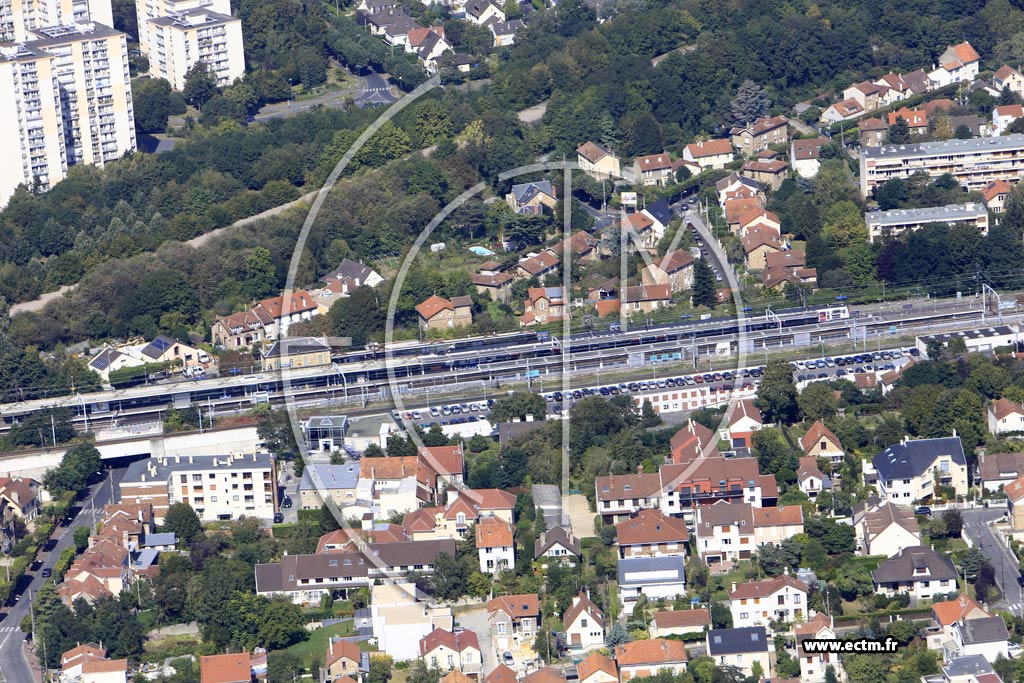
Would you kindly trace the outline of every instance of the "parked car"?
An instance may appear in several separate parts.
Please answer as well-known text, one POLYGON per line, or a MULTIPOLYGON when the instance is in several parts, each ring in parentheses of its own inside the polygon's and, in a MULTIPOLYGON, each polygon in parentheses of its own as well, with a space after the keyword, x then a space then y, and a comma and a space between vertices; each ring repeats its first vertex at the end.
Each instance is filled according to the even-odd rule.
MULTIPOLYGON (((276 524, 280 524, 284 522, 284 514, 280 512, 274 513, 273 522, 276 524)), ((44 571, 44 579, 46 575, 44 571)))

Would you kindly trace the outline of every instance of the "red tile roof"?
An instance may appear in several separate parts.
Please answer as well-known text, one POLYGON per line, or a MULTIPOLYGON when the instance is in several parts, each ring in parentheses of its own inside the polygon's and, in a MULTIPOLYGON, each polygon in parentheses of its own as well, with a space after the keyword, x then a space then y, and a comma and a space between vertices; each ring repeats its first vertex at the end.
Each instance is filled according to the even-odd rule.
POLYGON ((475 526, 476 544, 478 548, 491 548, 512 547, 514 530, 511 524, 497 517, 484 517, 478 521, 475 526))
POLYGON ((352 642, 339 638, 331 637, 328 643, 324 667, 329 667, 335 663, 343 659, 347 659, 358 665, 361 658, 361 652, 357 643, 352 642))
POLYGON ((794 526, 803 524, 803 508, 799 505, 791 505, 787 506, 754 508, 752 510, 754 526, 763 528, 773 526, 794 526))
POLYGON ((248 683, 251 679, 251 673, 250 658, 248 653, 233 653, 220 655, 204 656, 200 657, 201 683, 248 683))
POLYGON ((828 441, 837 448, 841 450, 842 446, 838 438, 819 420, 812 425, 800 440, 801 447, 805 453, 809 451, 823 439, 828 441))
POLYGON ((666 152, 661 154, 656 154, 636 157, 634 161, 641 171, 646 171, 665 170, 671 168, 671 159, 666 152))
POLYGON ((657 495, 661 488, 661 478, 658 473, 646 474, 618 475, 597 477, 595 481, 597 500, 616 500, 649 497, 657 495))
POLYGON ((1007 182, 1003 180, 995 180, 988 183, 981 191, 981 193, 986 202, 990 202, 998 196, 1007 194, 1012 190, 1012 186, 1007 182))
POLYGON ((510 668, 503 664, 499 664, 496 668, 486 675, 484 679, 485 683, 517 683, 517 674, 510 668))
POLYGON ((462 475, 464 468, 464 459, 461 445, 454 446, 424 447, 419 450, 422 461, 436 473, 440 475, 462 475))
POLYGON ((696 609, 665 611, 656 612, 654 616, 654 623, 657 628, 680 628, 710 626, 711 623, 709 611, 705 608, 696 609))
POLYGON ((618 673, 615 661, 609 657, 598 652, 592 652, 577 664, 578 677, 580 681, 585 681, 597 672, 603 672, 618 680, 618 673))
POLYGON ((689 463, 699 457, 709 457, 719 455, 717 447, 717 438, 711 430, 702 424, 691 419, 686 425, 674 434, 670 441, 671 461, 678 464, 689 463))
POLYGON ((932 606, 932 610, 938 623, 944 626, 948 626, 968 616, 972 611, 979 610, 987 614, 987 611, 976 600, 965 594, 960 594, 957 599, 934 603, 932 606))
POLYGON ((676 249, 664 256, 655 263, 664 273, 673 273, 678 271, 693 264, 694 258, 689 252, 684 249, 676 249))
POLYGON ((637 515, 616 525, 616 534, 619 545, 640 545, 661 543, 686 542, 689 538, 689 533, 684 521, 675 518, 666 516, 658 510, 652 509, 640 510, 637 515))
POLYGON ((420 317, 425 320, 429 320, 443 311, 448 310, 455 310, 451 301, 435 294, 430 297, 416 306, 416 310, 420 317))
POLYGON ((599 145, 589 141, 581 145, 577 150, 578 154, 592 163, 595 163, 607 156, 611 156, 611 152, 610 152, 599 145))
POLYGON ((601 611, 585 592, 581 591, 578 595, 574 597, 572 603, 563 615, 562 620, 563 625, 567 628, 577 620, 581 615, 586 614, 599 626, 603 627, 605 622, 603 614, 601 611))
POLYGON ((469 630, 464 630, 458 634, 439 628, 435 629, 420 639, 420 654, 424 657, 437 648, 443 646, 456 652, 463 652, 468 649, 480 650, 479 642, 476 632, 469 630))
POLYGON ((806 593, 809 589, 806 583, 789 575, 781 575, 772 579, 745 583, 737 585, 729 595, 731 600, 769 597, 787 586, 806 593))
POLYGON ((503 611, 515 620, 525 617, 536 617, 539 613, 539 600, 537 594, 517 594, 497 597, 487 602, 487 610, 489 614, 498 611, 503 611))
POLYGON ((714 139, 690 144, 685 147, 692 158, 697 159, 722 155, 732 155, 733 152, 731 142, 727 139, 714 139))
POLYGON ((619 666, 634 666, 646 664, 666 664, 687 661, 688 657, 685 644, 680 641, 658 638, 636 641, 615 647, 615 658, 619 666))

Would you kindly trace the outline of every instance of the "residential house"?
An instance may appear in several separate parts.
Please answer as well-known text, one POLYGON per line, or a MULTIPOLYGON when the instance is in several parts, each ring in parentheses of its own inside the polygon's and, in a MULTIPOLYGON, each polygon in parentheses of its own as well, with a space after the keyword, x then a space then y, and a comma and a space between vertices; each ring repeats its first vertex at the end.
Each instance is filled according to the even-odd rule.
POLYGON ((734 503, 747 503, 755 507, 773 505, 778 497, 777 483, 772 475, 759 474, 757 460, 753 458, 728 458, 706 455, 687 464, 665 464, 659 468, 662 480, 660 509, 667 515, 674 516, 681 515, 689 522, 694 519, 694 511, 699 507, 712 505, 722 500, 734 503))
POLYGON ((749 231, 757 227, 767 228, 776 233, 781 232, 781 222, 777 214, 759 207, 757 208, 751 208, 739 214, 736 221, 737 234, 741 237, 745 236, 749 231))
POLYGON ((797 479, 800 490, 807 495, 810 499, 814 500, 820 492, 832 490, 832 483, 830 477, 822 472, 817 463, 817 458, 813 456, 802 456, 799 461, 799 465, 797 471, 797 479))
MULTIPOLYGON (((885 86, 890 90, 887 94, 887 101, 893 102, 897 102, 908 97, 912 94, 911 85, 904 76, 891 72, 889 72, 875 81, 876 84, 885 86)), ((931 86, 927 79, 927 75, 921 70, 920 74, 926 86, 931 86)))
POLYGON ((644 640, 638 640, 615 646, 614 657, 619 668, 620 680, 624 683, 635 678, 646 678, 655 676, 664 670, 674 675, 682 674, 687 668, 688 656, 685 645, 682 641, 659 638, 644 640))
POLYGON ((793 624, 803 620, 806 614, 809 589, 806 583, 791 576, 787 573, 767 580, 749 582, 738 585, 733 583, 729 594, 732 617, 734 627, 767 626, 774 622, 780 622, 793 624))
POLYGON ((862 115, 866 112, 865 108, 855 99, 849 98, 832 104, 824 110, 820 118, 823 123, 832 124, 854 119, 862 115))
POLYGON ((415 583, 386 583, 371 586, 371 619, 374 636, 377 640, 378 649, 398 661, 406 661, 418 658, 420 640, 435 629, 442 628, 450 631, 453 627, 453 618, 451 608, 446 606, 433 606, 418 599, 415 583))
POLYGON ((757 206, 762 206, 763 193, 755 180, 749 177, 733 172, 728 176, 716 182, 716 191, 719 204, 725 211, 727 199, 754 199, 758 200, 757 206))
POLYGON ((724 169, 726 165, 733 161, 734 155, 731 142, 726 139, 713 139, 689 144, 684 148, 683 159, 699 165, 702 170, 713 169, 724 169))
POLYGON ((1024 106, 1017 104, 994 106, 992 113, 992 120, 991 124, 994 135, 1003 135, 1010 124, 1019 119, 1024 117, 1024 106))
POLYGON ((1024 433, 1024 406, 1004 398, 999 398, 990 404, 987 411, 988 431, 995 435, 1017 432, 1024 433))
POLYGON ((475 527, 476 544, 481 572, 493 575, 505 570, 514 568, 515 564, 514 543, 514 529, 510 523, 495 517, 484 517, 478 521, 475 527))
POLYGON ((604 646, 605 632, 605 619, 603 613, 593 602, 587 593, 581 591, 578 595, 574 596, 571 604, 562 616, 562 623, 565 627, 566 643, 569 648, 578 651, 583 651, 604 646))
POLYGON ((520 319, 520 324, 524 326, 538 325, 562 320, 569 311, 562 287, 530 287, 528 291, 528 295, 524 303, 524 313, 520 319))
POLYGON ((929 631, 927 637, 927 645, 929 649, 941 651, 952 651, 955 647, 953 632, 957 624, 970 620, 990 617, 992 614, 980 605, 976 600, 965 593, 961 593, 954 599, 932 603, 931 614, 939 628, 934 631, 929 631))
POLYGON ((1024 475, 1006 485, 1004 489, 1007 498, 1008 510, 1008 514, 1012 530, 1015 534, 1024 531, 1024 475))
POLYGON ((669 306, 671 302, 671 292, 669 284, 654 284, 624 287, 620 292, 620 309, 629 314, 637 312, 648 313, 669 306))
POLYGON ((484 268, 490 264, 482 264, 470 277, 472 283, 479 294, 487 294, 494 302, 509 303, 512 291, 513 275, 501 271, 500 264, 495 264, 490 268, 484 268))
POLYGON ((830 142, 828 138, 821 137, 810 139, 793 139, 790 146, 790 161, 794 171, 803 178, 812 178, 817 175, 820 165, 820 158, 821 148, 830 142))
POLYGON ((507 21, 495 21, 491 22, 487 25, 493 36, 493 47, 505 47, 515 44, 515 35, 527 25, 520 19, 514 19, 507 21))
POLYGON ((946 594, 956 588, 958 575, 953 563, 948 557, 926 546, 912 546, 903 549, 896 555, 881 563, 877 569, 871 572, 874 582, 876 592, 890 597, 900 593, 909 593, 913 605, 922 600, 930 600, 934 594, 946 594))
POLYGON ((827 428, 819 419, 811 426, 800 440, 801 449, 805 455, 810 456, 827 458, 835 464, 841 463, 845 456, 845 452, 839 440, 832 431, 827 428))
MULTIPOLYGON (((351 289, 363 286, 374 288, 384 281, 383 277, 370 267, 345 257, 338 266, 329 274, 324 279, 331 278, 348 283, 351 289)), ((391 3, 391 0, 384 0, 391 3)))
POLYGON ((870 498, 861 510, 854 510, 854 524, 858 545, 866 555, 882 555, 890 558, 905 548, 921 545, 921 532, 916 518, 908 508, 900 507, 888 500, 880 500, 876 498, 870 498))
POLYGON ((717 445, 717 439, 712 431, 700 423, 690 419, 687 424, 674 434, 670 441, 670 459, 672 463, 688 465, 699 458, 719 456, 717 445))
POLYGON ((578 683, 619 683, 619 677, 616 662, 611 658, 599 652, 591 652, 577 664, 578 683))
POLYGON ((100 538, 75 559, 65 574, 63 582, 57 586, 57 591, 64 603, 69 605, 80 598, 91 604, 103 596, 118 595, 131 585, 133 577, 129 565, 130 555, 128 549, 107 538, 100 538))
POLYGON ((885 140, 889 124, 880 118, 872 117, 870 118, 862 119, 858 122, 859 140, 861 146, 880 146, 885 140))
POLYGON ((554 272, 558 267, 560 262, 558 256, 552 253, 549 249, 535 254, 531 254, 519 260, 513 272, 514 279, 518 280, 523 279, 537 278, 542 282, 548 274, 554 272))
POLYGON ((995 214, 1003 213, 1005 209, 1005 204, 1012 187, 1007 181, 1000 179, 989 182, 981 191, 982 196, 988 210, 995 214))
POLYGON ((432 331, 442 331, 472 325, 472 299, 467 296, 459 296, 446 299, 435 294, 416 306, 420 329, 425 332, 432 331))
POLYGON ((730 130, 731 144, 744 156, 752 156, 775 145, 785 144, 789 142, 788 127, 788 119, 782 115, 772 117, 762 117, 747 125, 735 127, 730 130))
POLYGON ((82 666, 88 660, 107 660, 107 650, 101 646, 93 643, 85 643, 70 649, 61 655, 61 680, 73 681, 81 678, 82 666))
POLYGON ((845 89, 842 94, 844 101, 849 100, 854 100, 866 111, 872 111, 884 106, 883 102, 889 99, 888 94, 889 86, 885 84, 873 83, 869 81, 865 81, 853 85, 845 89))
POLYGON ((543 666, 521 678, 521 683, 566 683, 566 675, 562 670, 549 666, 543 666))
POLYGON ((753 507, 748 503, 731 503, 720 499, 716 504, 697 507, 695 526, 696 551, 706 564, 749 559, 759 546, 767 544, 779 545, 786 539, 803 532, 803 522, 802 507, 798 505, 775 507, 753 507))
POLYGON ((887 120, 890 127, 896 124, 897 120, 901 118, 907 123, 910 133, 916 135, 924 135, 928 133, 928 121, 927 112, 923 110, 912 110, 906 107, 902 107, 901 109, 887 114, 887 120))
POLYGON ((737 668, 746 676, 752 675, 754 662, 758 663, 763 676, 770 679, 773 671, 771 651, 768 635, 763 626, 708 630, 706 642, 706 650, 716 666, 721 667, 733 666, 737 668))
POLYGON ((356 682, 361 682, 368 673, 369 665, 368 653, 363 653, 360 649, 358 643, 350 641, 340 637, 328 637, 324 666, 329 680, 335 681, 343 677, 347 677, 356 682))
POLYGON ((412 456, 365 458, 360 461, 360 473, 357 488, 357 497, 364 506, 369 505, 375 518, 384 518, 396 513, 406 513, 435 501, 438 494, 438 476, 419 455, 412 456))
POLYGON ((569 250, 571 259, 576 261, 591 262, 599 260, 600 256, 598 249, 599 240, 585 231, 576 231, 566 242, 563 238, 547 250, 553 253, 558 258, 564 256, 567 246, 569 250))
POLYGON ((659 509, 640 510, 635 516, 616 524, 616 534, 620 557, 644 557, 685 556, 690 533, 681 519, 664 515, 659 509))
POLYGON ((667 285, 671 293, 692 289, 693 285, 693 278, 694 258, 687 250, 676 249, 643 268, 641 272, 642 284, 647 285, 667 285))
POLYGON ((13 528, 14 519, 17 519, 31 527, 39 514, 40 508, 37 492, 39 484, 30 478, 13 478, 2 477, 0 481, 0 525, 4 531, 13 528))
POLYGON ((945 683, 1003 683, 1001 678, 995 672, 992 666, 980 655, 958 657, 950 661, 948 665, 943 666, 941 680, 945 683))
POLYGON ((609 179, 621 177, 621 163, 619 158, 612 152, 600 145, 588 141, 577 149, 579 165, 584 172, 598 180, 605 178, 609 179))
POLYGON ((752 514, 754 526, 754 544, 759 547, 766 544, 778 546, 791 537, 804 532, 803 519, 803 507, 799 505, 786 505, 782 506, 762 507, 752 507, 752 514))
POLYGON ((663 557, 631 557, 618 559, 618 588, 620 605, 625 609, 632 609, 642 594, 652 601, 662 598, 673 599, 686 594, 685 558, 678 556, 667 556, 663 557))
POLYGON ((817 640, 831 640, 836 638, 836 632, 831 617, 819 612, 806 622, 795 626, 797 657, 800 663, 800 683, 822 683, 826 680, 828 667, 831 667, 837 679, 842 681, 846 678, 841 658, 834 653, 808 652, 804 647, 804 641, 808 639, 817 640))
POLYGON ((638 156, 634 160, 634 176, 636 185, 649 186, 653 185, 664 186, 674 182, 671 159, 667 153, 638 156))
POLYGON ((782 292, 789 283, 811 289, 815 288, 817 284, 817 272, 815 268, 775 268, 768 266, 761 274, 762 283, 766 290, 782 292))
POLYGON ((487 603, 488 622, 491 628, 493 642, 498 651, 510 650, 512 642, 532 643, 540 623, 540 613, 538 594, 520 594, 495 597, 487 603))
POLYGON ((741 240, 745 255, 745 264, 748 269, 756 271, 764 270, 767 266, 767 255, 773 252, 780 252, 784 249, 779 233, 765 226, 757 225, 748 230, 741 240))
POLYGON ((665 637, 671 635, 680 635, 703 632, 711 626, 710 612, 707 608, 666 611, 659 611, 655 613, 651 622, 650 635, 656 638, 665 637))
POLYGON ((742 399, 731 403, 727 412, 727 427, 721 431, 720 437, 724 440, 730 442, 733 447, 748 447, 752 445, 752 437, 753 433, 760 430, 764 425, 761 413, 754 403, 754 399, 742 399))
POLYGON ((561 525, 557 525, 540 533, 535 545, 535 552, 534 557, 538 559, 544 557, 556 559, 560 558, 572 561, 580 556, 580 541, 572 533, 570 528, 561 525))
POLYGON ((311 319, 320 313, 315 297, 305 290, 296 290, 289 297, 279 296, 260 301, 247 311, 216 317, 211 330, 211 338, 214 345, 230 349, 236 349, 248 347, 286 335, 291 324, 311 319))
POLYGON ((970 137, 976 137, 989 136, 991 132, 985 118, 973 114, 971 115, 949 116, 949 126, 952 131, 962 133, 961 127, 965 128, 970 137))
POLYGON ((506 20, 506 14, 499 5, 489 0, 468 0, 465 5, 464 11, 466 20, 477 25, 485 25, 491 21, 497 21, 502 22, 506 20))
POLYGON ((1024 78, 1018 70, 1007 65, 1003 65, 995 73, 992 80, 992 84, 994 89, 1001 92, 1005 89, 1020 96, 1024 96, 1024 78))
POLYGON ((325 338, 299 337, 301 338, 288 338, 273 342, 269 349, 263 354, 261 360, 263 372, 274 372, 294 368, 302 368, 323 366, 331 364, 331 347, 325 338))
POLYGON ((726 199, 724 203, 724 209, 726 222, 731 232, 738 235, 740 230, 740 221, 741 217, 749 216, 754 212, 759 211, 763 209, 763 201, 760 195, 753 197, 734 197, 726 199))
POLYGON ((514 510, 516 503, 516 496, 505 491, 494 489, 454 489, 448 488, 449 503, 443 508, 421 508, 404 515, 402 526, 416 540, 437 539, 444 538, 457 539, 464 538, 471 527, 484 517, 494 517, 509 523, 514 523, 514 510))
POLYGON ((778 190, 788 175, 790 167, 787 162, 779 160, 752 160, 744 162, 741 168, 742 175, 770 187, 773 191, 778 190))
POLYGON ((902 505, 913 505, 920 501, 931 500, 936 486, 951 486, 956 495, 966 496, 968 487, 966 459, 959 436, 940 438, 912 440, 906 439, 900 443, 893 445, 874 457, 872 462, 878 478, 877 483, 880 495, 902 505))
POLYGON ((360 467, 359 463, 348 463, 341 465, 334 465, 312 462, 305 467, 299 485, 298 509, 303 510, 319 510, 328 498, 340 507, 348 506, 356 504, 360 467))
POLYGON ((985 492, 997 492, 1015 480, 1024 475, 1024 453, 988 453, 983 451, 977 456, 976 477, 976 484, 980 484, 985 492))
POLYGON ((990 664, 994 664, 998 659, 1009 659, 1009 653, 1008 648, 1011 643, 1005 622, 1002 616, 995 615, 955 622, 952 630, 953 652, 947 652, 947 658, 976 655, 984 657, 990 664))
POLYGON ((409 51, 416 55, 429 74, 436 74, 440 65, 442 56, 452 52, 453 46, 446 40, 443 26, 412 29, 408 34, 409 44, 409 51))
POLYGON ((506 201, 508 205, 515 213, 520 214, 540 215, 545 207, 552 210, 556 207, 557 202, 555 189, 550 181, 544 180, 513 185, 510 193, 506 195, 506 201))
MULTIPOLYGON (((90 659, 83 662, 81 668, 81 683, 126 683, 128 679, 128 659, 115 660, 105 659, 90 659)), ((246 683, 251 679, 245 679, 246 683)))
POLYGON ((200 675, 202 683, 250 683, 253 679, 251 668, 250 654, 246 652, 204 656, 200 656, 200 675))
POLYGON ((447 488, 454 488, 463 484, 466 468, 463 450, 461 444, 451 446, 422 447, 418 450, 419 458, 437 477, 439 495, 447 488))
POLYGON ((643 509, 658 508, 661 494, 661 475, 657 473, 645 474, 641 472, 634 475, 617 475, 597 477, 595 481, 597 511, 602 517, 604 523, 610 524, 630 516, 643 509))
POLYGON ((457 633, 441 628, 436 628, 419 640, 419 654, 428 667, 445 671, 456 670, 468 675, 480 675, 482 668, 482 656, 477 634, 471 630, 466 629, 457 633))
POLYGON ((964 82, 969 83, 976 79, 979 71, 980 57, 969 42, 965 41, 955 46, 949 46, 938 59, 938 66, 927 75, 933 83, 935 88, 941 88, 951 84, 964 82))
POLYGON ((484 677, 484 683, 517 683, 519 677, 514 670, 503 664, 499 664, 498 666, 484 677))
POLYGON ((651 220, 652 224, 651 228, 654 240, 659 240, 665 235, 672 221, 672 210, 666 198, 662 198, 649 204, 645 205, 641 212, 651 220))

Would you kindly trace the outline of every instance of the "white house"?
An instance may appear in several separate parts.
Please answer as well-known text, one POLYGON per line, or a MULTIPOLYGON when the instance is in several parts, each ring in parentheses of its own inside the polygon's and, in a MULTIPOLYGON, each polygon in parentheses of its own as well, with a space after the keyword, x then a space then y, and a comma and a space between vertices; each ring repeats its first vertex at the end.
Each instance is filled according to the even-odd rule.
POLYGON ((422 638, 437 628, 452 630, 453 623, 451 607, 433 607, 415 598, 417 590, 413 583, 387 583, 371 586, 371 621, 374 635, 378 642, 378 648, 398 661, 412 660, 420 655, 419 643, 422 638))
POLYGON ((954 647, 953 656, 981 655, 990 663, 994 663, 999 657, 1005 658, 1009 657, 1008 647, 1010 643, 1009 636, 1004 619, 1000 616, 990 616, 981 618, 959 621, 954 624, 952 632, 954 647))
POLYGON ((515 643, 532 642, 540 622, 539 596, 535 593, 500 596, 493 599, 487 603, 488 621, 491 628, 492 639, 497 649, 502 651, 510 649, 515 643))
POLYGON ((476 541, 480 564, 480 572, 494 574, 506 569, 513 569, 515 565, 514 544, 514 529, 510 523, 496 517, 484 517, 478 521, 475 527, 476 541))
POLYGON ((877 475, 877 483, 880 496, 898 504, 912 506, 923 500, 930 500, 934 494, 936 485, 948 486, 954 489, 956 495, 968 495, 967 463, 959 436, 941 438, 908 440, 892 445, 874 457, 872 462, 877 475))
POLYGON ((932 603, 931 616, 938 625, 939 629, 928 631, 927 640, 928 649, 953 653, 958 647, 954 639, 954 630, 958 624, 971 620, 993 616, 975 600, 966 594, 962 592, 956 599, 932 603))
POLYGON ((635 678, 647 678, 655 675, 662 671, 680 674, 685 671, 688 659, 685 644, 681 641, 656 638, 647 640, 639 640, 615 646, 614 657, 618 665, 620 681, 624 683, 635 678))
POLYGON ((699 165, 702 170, 711 169, 722 169, 734 159, 732 144, 728 139, 713 139, 692 143, 686 146, 683 153, 683 160, 699 165))
POLYGON ((727 428, 721 430, 721 439, 728 441, 735 447, 750 447, 753 433, 761 429, 764 425, 761 413, 754 403, 754 399, 743 399, 732 403, 729 409, 727 428))
POLYGON ((1018 119, 1024 118, 1024 107, 1018 104, 995 106, 992 112, 992 128, 994 136, 1003 135, 1009 125, 1018 119))
POLYGON ((443 671, 456 670, 471 675, 480 673, 482 668, 482 657, 477 634, 471 630, 465 629, 457 633, 441 628, 436 628, 419 640, 420 656, 429 667, 443 671))
POLYGON ((819 469, 816 456, 804 456, 800 458, 797 473, 798 486, 802 492, 812 499, 816 498, 818 494, 824 491, 831 491, 832 487, 831 479, 819 469))
POLYGON ((816 176, 820 167, 820 156, 821 148, 830 141, 827 137, 821 137, 810 139, 795 139, 790 142, 790 155, 791 165, 794 171, 803 178, 812 178, 816 176))
POLYGON ((845 674, 840 657, 833 653, 808 653, 802 645, 805 639, 825 640, 834 639, 836 635, 831 618, 822 613, 818 613, 806 622, 795 627, 795 632, 797 643, 797 655, 799 660, 801 673, 800 677, 801 683, 825 683, 827 667, 831 666, 838 680, 845 680, 845 674))
POLYGON ((958 573, 951 559, 926 546, 911 546, 902 550, 896 555, 883 562, 877 569, 871 572, 877 593, 889 596, 906 593, 911 597, 912 605, 921 600, 930 600, 934 594, 946 594, 956 589, 958 573))
POLYGON ((734 627, 757 626, 767 626, 774 622, 795 623, 803 620, 807 609, 808 585, 786 573, 772 579, 750 582, 738 585, 734 583, 730 592, 730 607, 734 627))
POLYGON ((996 435, 1011 432, 1024 432, 1024 407, 1003 397, 994 401, 989 407, 987 413, 989 431, 996 435))
POLYGON ((615 661, 610 657, 599 652, 591 652, 577 664, 578 679, 580 683, 619 683, 618 667, 615 661))
POLYGON ((868 505, 859 514, 855 513, 855 528, 858 544, 865 555, 877 555, 892 557, 905 548, 921 545, 921 532, 916 518, 909 508, 900 507, 888 500, 884 500, 874 506, 868 505))
POLYGON ((939 58, 936 68, 928 74, 929 79, 933 82, 936 88, 941 88, 951 84, 963 82, 970 83, 977 78, 979 71, 980 57, 970 43, 966 41, 955 46, 949 46, 939 58))
POLYGON ((592 648, 604 646, 605 630, 605 623, 604 616, 600 609, 594 604, 586 593, 581 592, 573 598, 572 603, 563 615, 562 620, 565 630, 567 644, 570 649, 584 651, 592 648))
POLYGON ((619 599, 622 607, 631 609, 640 596, 644 595, 650 600, 661 598, 671 599, 685 594, 685 558, 680 556, 669 557, 641 557, 620 559, 618 563, 618 577, 619 599))
POLYGON ((752 675, 754 662, 759 664, 764 678, 772 678, 772 658, 768 635, 763 626, 709 630, 707 634, 706 645, 708 654, 712 659, 715 665, 720 667, 733 666, 737 668, 746 676, 752 675))
POLYGON ((556 525, 540 534, 535 544, 534 558, 546 557, 566 559, 572 561, 580 556, 580 542, 572 533, 571 529, 560 525, 556 525))
POLYGON ((651 637, 663 637, 671 635, 681 635, 689 633, 700 633, 711 626, 710 614, 707 608, 690 609, 656 612, 651 622, 650 633, 651 637))
POLYGON ((820 421, 816 421, 808 430, 800 440, 801 447, 805 456, 823 457, 829 459, 835 464, 842 462, 845 452, 837 436, 820 421))

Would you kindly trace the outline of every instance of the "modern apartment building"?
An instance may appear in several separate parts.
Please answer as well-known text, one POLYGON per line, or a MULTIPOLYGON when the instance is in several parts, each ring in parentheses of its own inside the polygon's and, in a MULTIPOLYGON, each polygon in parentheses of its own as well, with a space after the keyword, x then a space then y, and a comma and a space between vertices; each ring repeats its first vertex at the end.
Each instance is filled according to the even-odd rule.
POLYGON ((230 85, 234 80, 243 76, 245 70, 241 20, 234 17, 204 8, 194 8, 182 12, 170 14, 147 21, 147 34, 150 40, 149 58, 153 75, 168 80, 175 90, 184 89, 186 72, 198 61, 205 62, 221 87, 230 85))
MULTIPOLYGON (((0 174, 0 205, 5 204, 20 183, 46 190, 65 176, 69 166, 76 164, 102 165, 136 149, 133 109, 125 35, 99 23, 89 21, 32 28, 24 32, 28 40, 0 47, 0 100, 12 103, 0 115, 0 147, 7 162, 0 174)), ((23 17, 14 24, 27 26, 30 22, 23 17)))
POLYGON ((918 172, 924 172, 934 179, 948 172, 969 191, 980 191, 992 180, 1018 181, 1024 171, 1024 133, 1006 136, 944 141, 862 148, 860 158, 860 191, 865 198, 878 186, 893 178, 905 179, 918 172))
POLYGON ((112 5, 110 0, 0 0, 0 43, 13 42, 24 42, 33 39, 29 32, 37 28, 78 23, 96 22, 108 26, 113 26, 112 5))
POLYGON ((896 235, 906 231, 918 229, 926 225, 936 223, 951 225, 958 223, 966 223, 976 226, 982 235, 987 234, 989 225, 988 210, 984 204, 969 202, 964 204, 922 208, 869 212, 865 214, 869 242, 873 242, 885 235, 896 235))
POLYGON ((244 74, 244 51, 240 19, 231 16, 230 0, 137 0, 136 4, 140 49, 149 58, 153 74, 169 81, 175 89, 183 89, 186 71, 200 61, 206 62, 220 86, 229 85, 244 74))
POLYGON ((153 506, 154 521, 160 525, 169 506, 180 501, 191 506, 203 521, 234 519, 244 516, 271 520, 277 508, 277 480, 276 457, 265 453, 245 454, 238 453, 230 455, 178 456, 155 457, 131 463, 119 486, 121 503, 148 504, 153 506))

